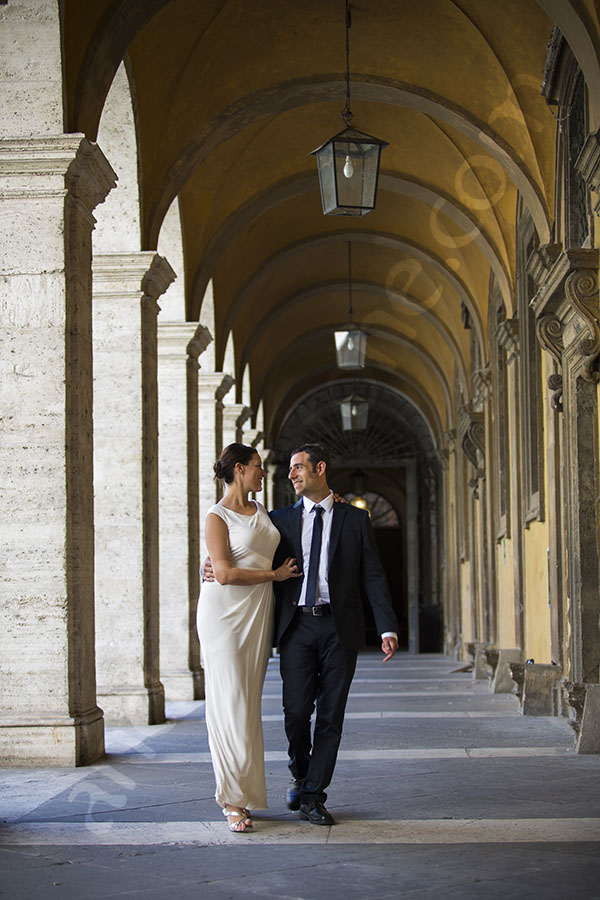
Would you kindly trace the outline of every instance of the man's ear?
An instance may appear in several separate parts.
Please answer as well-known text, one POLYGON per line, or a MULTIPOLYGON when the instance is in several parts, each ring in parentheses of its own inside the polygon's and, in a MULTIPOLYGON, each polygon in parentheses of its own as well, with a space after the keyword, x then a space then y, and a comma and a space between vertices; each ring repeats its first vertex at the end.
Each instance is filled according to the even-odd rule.
POLYGON ((325 462, 321 460, 316 465, 316 471, 317 473, 320 477, 324 475, 326 471, 326 464, 325 462))

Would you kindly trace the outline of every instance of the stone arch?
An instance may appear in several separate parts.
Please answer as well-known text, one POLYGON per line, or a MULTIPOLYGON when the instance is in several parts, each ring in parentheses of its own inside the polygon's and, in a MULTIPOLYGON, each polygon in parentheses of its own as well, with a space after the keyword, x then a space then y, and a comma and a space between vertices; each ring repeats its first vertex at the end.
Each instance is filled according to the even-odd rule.
MULTIPOLYGON (((165 175, 162 193, 147 212, 145 239, 150 247, 155 240, 162 220, 173 198, 202 162, 225 141, 249 125, 265 117, 313 103, 324 102, 343 94, 344 84, 337 77, 311 82, 304 81, 279 83, 238 100, 220 114, 217 120, 207 123, 197 138, 184 147, 165 175)), ((524 198, 543 242, 549 240, 550 230, 548 212, 540 190, 534 178, 520 159, 515 149, 511 147, 486 123, 472 115, 469 111, 449 103, 442 97, 407 84, 371 77, 352 84, 353 97, 357 100, 415 109, 456 128, 493 156, 500 163, 524 198)))
MULTIPOLYGON (((314 176, 301 176, 296 179, 284 181, 254 197, 239 210, 229 216, 216 231, 208 245, 200 266, 195 275, 190 292, 190 305, 192 309, 196 308, 219 258, 232 241, 263 214, 283 202, 314 188, 314 176)), ((509 275, 502 260, 500 250, 470 212, 455 199, 442 193, 439 189, 421 182, 382 172, 379 181, 379 189, 410 196, 421 200, 432 209, 432 215, 437 211, 441 211, 464 230, 466 235, 476 244, 492 268, 508 307, 511 302, 511 291, 509 275)))
MULTIPOLYGON (((354 290, 373 295, 375 298, 384 296, 401 306, 408 307, 427 321, 436 329, 444 342, 450 349, 453 355, 461 384, 465 393, 467 392, 467 379, 465 363, 453 334, 445 325, 415 298, 406 293, 392 290, 375 284, 360 281, 353 281, 354 290)), ((346 289, 346 282, 332 282, 325 284, 321 284, 283 299, 254 329, 251 337, 244 347, 241 357, 242 367, 250 356, 259 339, 264 335, 272 323, 288 310, 325 291, 341 291, 346 289)))
MULTIPOLYGON (((456 273, 446 266, 441 258, 433 254, 427 249, 406 240, 399 239, 393 235, 384 235, 371 232, 359 232, 354 230, 351 237, 352 241, 369 242, 403 251, 414 255, 417 259, 430 265, 449 283, 469 311, 480 346, 484 345, 483 325, 476 301, 456 273)), ((296 243, 289 246, 270 257, 237 294, 229 308, 224 322, 224 333, 228 335, 233 327, 236 315, 245 302, 252 297, 258 283, 272 269, 286 259, 308 247, 313 247, 330 243, 339 243, 341 237, 339 233, 330 233, 313 239, 296 243)), ((219 359, 221 343, 217 342, 217 359, 219 359)), ((349 235, 344 235, 344 240, 348 239, 349 235)))

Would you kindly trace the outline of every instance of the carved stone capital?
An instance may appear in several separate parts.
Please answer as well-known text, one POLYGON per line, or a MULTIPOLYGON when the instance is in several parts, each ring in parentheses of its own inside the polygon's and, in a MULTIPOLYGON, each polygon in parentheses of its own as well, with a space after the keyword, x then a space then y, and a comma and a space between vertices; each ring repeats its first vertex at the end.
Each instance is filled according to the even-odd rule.
POLYGON ((519 350, 519 323, 517 319, 512 318, 502 320, 497 326, 495 334, 499 345, 507 354, 507 362, 510 363, 518 356, 519 350))
POLYGON ((533 251, 527 262, 526 268, 528 273, 533 279, 536 285, 539 286, 547 276, 559 255, 562 249, 561 245, 557 243, 549 243, 540 246, 533 251))
POLYGON ((475 469, 477 480, 485 474, 483 464, 485 449, 485 429, 483 413, 473 411, 470 407, 465 406, 460 410, 459 417, 460 440, 463 451, 475 469))
POLYGON ((187 353, 190 358, 197 359, 205 351, 213 339, 212 335, 208 328, 202 325, 198 325, 191 340, 189 342, 187 346, 187 353))
POLYGON ((479 406, 487 401, 491 386, 491 370, 488 365, 487 367, 475 371, 472 375, 473 400, 475 406, 479 406))
POLYGON ((595 367, 600 351, 600 335, 598 285, 598 269, 596 256, 596 265, 592 268, 584 268, 574 271, 567 279, 565 285, 566 297, 577 311, 589 329, 591 336, 580 341, 578 347, 580 354, 586 358, 584 369, 584 377, 588 380, 596 382, 600 380, 600 374, 595 367))
POLYGON ((222 401, 223 399, 235 383, 235 378, 228 374, 216 373, 222 377, 215 391, 215 399, 218 401, 222 401))
POLYGON ((564 348, 562 336, 563 334, 563 323, 553 312, 538 318, 536 324, 536 331, 538 340, 544 349, 548 351, 558 365, 562 366, 562 355, 564 348))
POLYGON ((547 383, 548 387, 552 394, 551 403, 552 408, 559 412, 563 412, 562 394, 563 396, 563 379, 562 374, 554 373, 548 377, 547 383))
POLYGON ((143 277, 141 287, 145 295, 151 299, 156 300, 166 291, 169 286, 175 279, 176 275, 166 258, 157 254, 153 254, 150 265, 143 277))
MULTIPOLYGON (((576 354, 584 358, 583 377, 596 383, 600 378, 597 368, 597 362, 600 355, 600 332, 598 292, 598 267, 599 249, 582 249, 574 248, 563 251, 545 277, 531 302, 536 314, 537 323, 536 327, 538 339, 543 348, 549 352, 558 366, 560 376, 567 346, 571 357, 576 340, 576 354), (582 328, 588 334, 584 338, 581 334, 582 328)), ((554 392, 553 405, 560 409, 560 398, 557 394, 561 387, 554 377, 554 384, 550 386, 554 392)))
POLYGON ((452 428, 447 430, 443 434, 443 438, 448 452, 454 452, 456 446, 456 442, 457 436, 456 429, 452 428))

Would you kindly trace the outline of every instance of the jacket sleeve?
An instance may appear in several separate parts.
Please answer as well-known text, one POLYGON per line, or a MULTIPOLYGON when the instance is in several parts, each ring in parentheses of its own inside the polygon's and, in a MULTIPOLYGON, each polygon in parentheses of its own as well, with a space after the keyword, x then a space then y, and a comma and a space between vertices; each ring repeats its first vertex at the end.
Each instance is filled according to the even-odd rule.
POLYGON ((362 584, 373 613, 378 633, 391 632, 398 633, 398 623, 393 609, 387 579, 379 555, 372 526, 367 513, 362 518, 361 540, 362 544, 361 572, 362 584))

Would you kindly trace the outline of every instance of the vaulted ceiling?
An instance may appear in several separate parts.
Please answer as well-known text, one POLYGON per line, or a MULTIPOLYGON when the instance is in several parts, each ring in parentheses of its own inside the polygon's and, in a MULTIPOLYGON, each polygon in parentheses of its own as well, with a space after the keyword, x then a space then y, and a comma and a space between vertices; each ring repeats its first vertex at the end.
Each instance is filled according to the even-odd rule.
POLYGON ((185 250, 187 318, 198 320, 206 285, 213 280, 217 361, 222 362, 229 334, 233 333, 238 381, 249 364, 253 405, 263 400, 267 431, 274 435, 290 407, 307 392, 339 378, 331 332, 347 321, 347 242, 352 243, 354 317, 369 330, 367 378, 399 391, 419 408, 437 439, 451 421, 455 377, 466 388, 470 366, 469 332, 464 330, 460 307, 466 309, 486 359, 488 293, 492 275, 512 316, 515 290, 515 227, 518 193, 530 213, 541 241, 550 240, 553 214, 556 122, 540 91, 552 19, 545 10, 553 4, 524 0, 357 0, 351 4, 350 61, 353 125, 390 143, 383 152, 376 210, 363 218, 323 217, 313 150, 343 127, 340 115, 345 99, 344 0, 94 0, 64 0, 64 33, 68 126, 95 139, 104 100, 119 63, 126 58, 135 98, 139 142, 143 249, 155 249, 161 223, 174 197, 179 196, 185 250))

